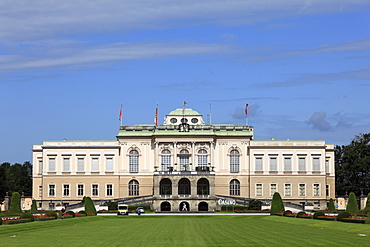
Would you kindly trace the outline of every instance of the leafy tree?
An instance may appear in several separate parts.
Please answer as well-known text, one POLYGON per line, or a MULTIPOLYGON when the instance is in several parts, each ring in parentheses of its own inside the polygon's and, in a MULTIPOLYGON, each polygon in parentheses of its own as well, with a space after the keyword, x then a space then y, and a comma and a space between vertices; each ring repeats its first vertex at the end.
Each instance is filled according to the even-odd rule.
POLYGON ((339 195, 345 195, 347 191, 351 191, 357 194, 365 193, 366 194, 370 192, 370 133, 366 134, 362 134, 358 135, 353 139, 349 145, 345 146, 335 146, 335 158, 336 180, 336 193, 339 195))
POLYGON ((335 208, 334 202, 332 198, 330 198, 328 205, 328 210, 332 211, 336 209, 335 208))
POLYGON ((281 197, 279 193, 277 192, 276 191, 273 195, 271 207, 270 212, 271 215, 276 214, 281 211, 285 211, 285 208, 281 197))
POLYGON ((12 165, 7 162, 0 164, 0 201, 3 201, 7 191, 10 195, 14 192, 24 193, 27 197, 32 195, 32 166, 30 162, 26 162, 22 165, 18 163, 12 165))
POLYGON ((367 198, 366 204, 364 209, 364 213, 366 214, 370 214, 370 193, 368 193, 367 198))
POLYGON ((346 212, 353 213, 358 212, 358 207, 356 198, 355 193, 351 192, 349 195, 349 196, 346 208, 346 212))
POLYGON ((22 209, 21 211, 21 197, 19 193, 17 192, 13 192, 12 197, 11 195, 10 208, 10 213, 21 213, 22 209))

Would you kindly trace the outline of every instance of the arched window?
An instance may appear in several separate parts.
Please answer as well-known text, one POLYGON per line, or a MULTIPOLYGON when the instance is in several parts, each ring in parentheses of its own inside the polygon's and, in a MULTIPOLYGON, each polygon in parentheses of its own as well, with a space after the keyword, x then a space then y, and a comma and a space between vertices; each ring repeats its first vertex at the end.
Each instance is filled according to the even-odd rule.
POLYGON ((161 152, 161 170, 164 171, 168 171, 168 167, 171 166, 171 152, 167 149, 166 149, 161 152))
POLYGON ((197 195, 209 195, 209 183, 207 179, 206 178, 202 178, 198 180, 197 185, 197 195))
POLYGON ((230 172, 239 172, 240 170, 240 155, 238 150, 234 149, 232 151, 231 149, 230 156, 230 172))
POLYGON ((160 181, 160 195, 172 195, 172 183, 170 179, 166 178, 165 178, 160 181))
POLYGON ((182 149, 180 152, 180 157, 179 155, 180 163, 180 171, 186 171, 190 164, 189 161, 189 151, 185 149, 182 149))
POLYGON ((191 188, 189 179, 185 178, 181 178, 183 179, 180 179, 178 187, 178 194, 181 195, 190 195, 191 191, 191 188))
POLYGON ((198 152, 198 167, 202 168, 200 169, 202 170, 206 170, 207 164, 207 156, 208 158, 207 151, 204 149, 200 149, 198 152))
POLYGON ((131 150, 129 153, 129 172, 139 172, 139 152, 136 150, 131 150))
POLYGON ((131 180, 129 183, 129 196, 138 196, 139 194, 139 182, 136 180, 131 180))
POLYGON ((240 182, 236 179, 234 179, 230 181, 230 196, 240 196, 240 182))

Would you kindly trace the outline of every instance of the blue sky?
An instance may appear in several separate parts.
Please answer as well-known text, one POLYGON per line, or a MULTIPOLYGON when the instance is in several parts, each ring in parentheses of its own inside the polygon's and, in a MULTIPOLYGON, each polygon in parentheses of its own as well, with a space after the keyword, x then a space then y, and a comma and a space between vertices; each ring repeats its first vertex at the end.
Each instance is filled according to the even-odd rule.
POLYGON ((369 133, 370 117, 370 2, 366 0, 248 0, 232 0, 174 1, 170 0, 138 1, 107 0, 103 1, 14 1, 2 0, 0 4, 0 95, 0 162, 22 163, 32 158, 32 145, 49 140, 114 140, 120 124, 118 120, 119 108, 123 103, 123 125, 152 124, 157 101, 160 120, 171 111, 182 106, 184 100, 188 102, 187 106, 203 114, 205 121, 212 101, 212 123, 245 124, 244 105, 249 104, 249 124, 255 127, 255 139, 325 140, 336 145, 347 145, 359 133, 369 133))

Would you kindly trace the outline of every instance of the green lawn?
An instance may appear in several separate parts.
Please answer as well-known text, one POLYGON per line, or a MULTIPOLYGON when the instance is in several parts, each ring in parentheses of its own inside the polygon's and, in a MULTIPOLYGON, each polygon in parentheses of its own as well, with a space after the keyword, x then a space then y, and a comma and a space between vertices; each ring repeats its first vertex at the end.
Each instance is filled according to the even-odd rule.
POLYGON ((370 241, 370 224, 358 224, 274 216, 249 216, 245 215, 229 216, 107 216, 87 217, 10 225, 0 225, 0 246, 300 246, 369 246, 370 241), (365 234, 369 236, 362 236, 358 234, 365 234))

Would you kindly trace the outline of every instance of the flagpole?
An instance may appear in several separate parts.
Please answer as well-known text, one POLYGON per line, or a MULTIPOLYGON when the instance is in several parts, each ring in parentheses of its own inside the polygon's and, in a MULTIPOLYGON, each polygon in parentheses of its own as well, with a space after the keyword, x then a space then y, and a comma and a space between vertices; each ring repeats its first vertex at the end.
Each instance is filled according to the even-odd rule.
POLYGON ((248 106, 249 106, 247 102, 246 104, 245 110, 246 116, 246 126, 248 126, 248 106))
POLYGON ((212 122, 212 105, 210 101, 210 119, 209 123, 211 126, 212 122))

